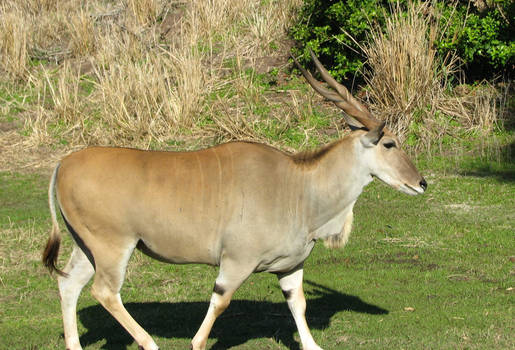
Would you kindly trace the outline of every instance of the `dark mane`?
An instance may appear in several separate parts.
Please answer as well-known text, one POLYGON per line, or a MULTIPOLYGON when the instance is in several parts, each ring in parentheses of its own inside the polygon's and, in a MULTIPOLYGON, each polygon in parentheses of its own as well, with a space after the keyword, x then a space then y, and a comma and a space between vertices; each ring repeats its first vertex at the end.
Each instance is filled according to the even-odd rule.
POLYGON ((294 163, 301 165, 315 165, 326 155, 342 140, 339 140, 314 150, 302 151, 292 155, 291 157, 294 163))
POLYGON ((322 159, 336 146, 344 140, 340 139, 319 148, 312 150, 301 151, 297 153, 292 154, 288 152, 283 151, 272 146, 263 143, 252 141, 246 140, 230 141, 225 144, 236 143, 243 143, 252 144, 267 148, 276 152, 282 153, 288 157, 296 164, 300 166, 313 166, 317 164, 322 159))

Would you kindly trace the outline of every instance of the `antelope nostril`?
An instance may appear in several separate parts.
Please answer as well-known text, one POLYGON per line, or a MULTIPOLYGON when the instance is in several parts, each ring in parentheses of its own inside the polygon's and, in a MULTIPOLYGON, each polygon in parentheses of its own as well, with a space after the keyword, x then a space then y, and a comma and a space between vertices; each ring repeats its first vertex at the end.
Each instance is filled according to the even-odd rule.
POLYGON ((424 191, 427 189, 427 183, 425 179, 422 179, 420 182, 420 186, 422 187, 424 191))

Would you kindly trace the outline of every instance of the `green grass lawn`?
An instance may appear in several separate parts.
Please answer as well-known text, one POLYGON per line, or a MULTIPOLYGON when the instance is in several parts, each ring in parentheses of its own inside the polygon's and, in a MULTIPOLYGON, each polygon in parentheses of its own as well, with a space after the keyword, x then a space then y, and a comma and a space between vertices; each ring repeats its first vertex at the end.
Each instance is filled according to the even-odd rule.
MULTIPOLYGON (((325 349, 507 349, 515 347, 514 299, 515 275, 515 181, 513 163, 508 164, 500 172, 478 171, 444 172, 431 170, 431 165, 425 165, 423 170, 430 187, 424 196, 410 197, 393 190, 376 180, 366 188, 355 207, 355 225, 348 245, 342 250, 328 250, 319 243, 305 264, 305 289, 308 302, 307 318, 316 341, 325 349)), ((40 263, 40 257, 50 226, 46 194, 47 176, 0 173, 0 349, 64 349, 64 344, 57 285, 40 263)), ((135 251, 121 295, 128 310, 154 338, 161 349, 187 349, 206 312, 217 268, 198 265, 169 265, 156 262, 135 251)), ((299 349, 299 337, 275 277, 264 273, 254 275, 237 291, 229 308, 215 324, 207 346, 212 349, 299 349)), ((131 338, 91 296, 87 285, 79 301, 78 315, 82 346, 88 349, 137 349, 131 338)), ((60 262, 62 267, 70 251, 71 238, 66 234, 60 262)))

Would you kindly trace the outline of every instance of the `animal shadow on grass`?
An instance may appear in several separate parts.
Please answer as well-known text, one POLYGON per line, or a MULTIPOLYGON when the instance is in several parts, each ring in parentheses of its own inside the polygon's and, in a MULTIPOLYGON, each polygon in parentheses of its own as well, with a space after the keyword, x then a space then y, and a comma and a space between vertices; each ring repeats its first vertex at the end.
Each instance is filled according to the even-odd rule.
MULTIPOLYGON (((286 302, 276 302, 241 300, 232 300, 230 306, 217 320, 210 335, 210 339, 218 339, 210 350, 225 349, 243 344, 252 338, 272 338, 293 350, 299 350, 300 346, 293 336, 296 331, 296 327, 286 302)), ((192 302, 162 303, 158 302, 144 303, 129 303, 125 304, 128 311, 147 332, 153 336, 168 338, 182 338, 190 340, 195 334, 203 319, 208 308, 208 301, 204 302, 192 302)), ((314 288, 307 292, 307 320, 311 329, 324 329, 329 326, 332 316, 339 312, 346 311, 365 313, 373 315, 388 314, 387 310, 363 301, 358 297, 341 293, 329 288, 310 281, 304 281, 314 288)), ((80 338, 81 344, 86 346, 105 339, 104 349, 113 350, 125 350, 133 341, 132 337, 99 305, 94 305, 78 311, 80 320, 87 330, 80 338)))

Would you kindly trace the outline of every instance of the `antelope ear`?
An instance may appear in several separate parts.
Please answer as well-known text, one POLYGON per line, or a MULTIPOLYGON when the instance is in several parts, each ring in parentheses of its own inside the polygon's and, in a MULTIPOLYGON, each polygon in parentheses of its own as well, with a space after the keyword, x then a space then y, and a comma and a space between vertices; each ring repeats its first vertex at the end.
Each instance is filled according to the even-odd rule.
POLYGON ((344 116, 345 121, 349 126, 352 131, 356 130, 363 129, 366 127, 356 119, 350 116, 345 113, 343 113, 343 118, 344 116))
POLYGON ((379 141, 383 135, 383 129, 385 126, 385 122, 382 122, 381 124, 369 131, 364 135, 361 138, 361 143, 366 147, 372 147, 376 145, 379 141))

